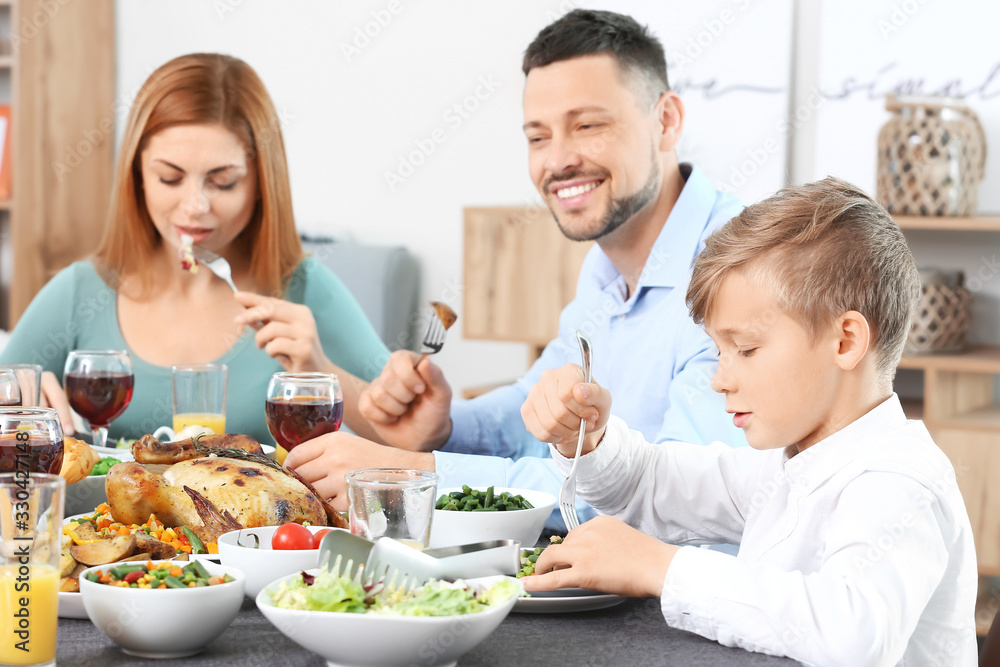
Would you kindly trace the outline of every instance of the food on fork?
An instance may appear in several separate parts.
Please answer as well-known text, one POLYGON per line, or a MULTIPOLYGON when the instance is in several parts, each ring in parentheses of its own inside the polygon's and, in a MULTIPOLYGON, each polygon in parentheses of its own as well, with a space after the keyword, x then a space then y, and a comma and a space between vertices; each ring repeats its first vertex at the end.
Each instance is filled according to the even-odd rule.
POLYGON ((452 308, 443 302, 435 301, 431 301, 430 304, 434 309, 438 317, 441 321, 446 331, 454 324, 457 319, 457 315, 452 308))
POLYGON ((179 255, 182 269, 193 274, 198 272, 198 265, 193 253, 193 237, 184 233, 181 237, 181 247, 179 251, 179 255))

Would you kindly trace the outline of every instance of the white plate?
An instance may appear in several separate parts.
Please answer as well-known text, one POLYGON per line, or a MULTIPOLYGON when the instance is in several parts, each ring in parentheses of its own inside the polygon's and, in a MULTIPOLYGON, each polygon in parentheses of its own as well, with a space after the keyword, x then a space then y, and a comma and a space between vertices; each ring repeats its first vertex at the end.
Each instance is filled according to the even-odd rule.
POLYGON ((523 613, 563 613, 589 611, 606 608, 620 604, 625 601, 625 597, 582 589, 573 588, 550 591, 540 591, 532 592, 530 597, 523 597, 518 599, 512 611, 523 613))

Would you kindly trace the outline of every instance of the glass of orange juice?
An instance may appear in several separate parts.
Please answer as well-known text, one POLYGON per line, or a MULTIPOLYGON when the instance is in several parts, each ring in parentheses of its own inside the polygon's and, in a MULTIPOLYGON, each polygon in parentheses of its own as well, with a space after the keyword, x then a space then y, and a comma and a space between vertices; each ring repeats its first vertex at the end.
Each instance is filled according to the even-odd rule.
POLYGON ((55 665, 56 636, 57 632, 59 570, 65 491, 65 480, 58 475, 30 472, 26 466, 11 473, 0 474, 0 610, 0 665, 55 665))
POLYGON ((225 422, 228 368, 225 364, 202 363, 204 364, 185 364, 172 366, 173 429, 175 433, 190 425, 199 425, 210 429, 217 434, 225 433, 225 422))

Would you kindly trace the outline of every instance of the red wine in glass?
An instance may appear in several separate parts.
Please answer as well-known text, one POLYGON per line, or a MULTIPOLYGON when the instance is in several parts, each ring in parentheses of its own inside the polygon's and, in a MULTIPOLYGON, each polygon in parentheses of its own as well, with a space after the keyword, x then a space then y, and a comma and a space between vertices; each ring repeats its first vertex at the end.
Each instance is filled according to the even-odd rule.
POLYGON ((63 439, 61 423, 55 410, 50 408, 29 408, 5 407, 0 409, 0 473, 14 473, 18 472, 58 474, 61 470, 63 457, 63 439))
POLYGON ((70 406, 93 427, 106 427, 126 409, 130 402, 134 387, 134 375, 108 371, 96 371, 88 373, 68 372, 64 378, 70 406))
POLYGON ((56 442, 48 439, 31 437, 26 441, 18 441, 12 436, 3 436, 0 440, 0 473, 12 473, 26 468, 29 473, 40 473, 59 474, 62 466, 64 450, 63 443, 61 439, 56 442))
POLYGON ((288 398, 268 398, 265 409, 268 427, 278 444, 288 452, 301 443, 327 433, 337 431, 342 423, 343 413, 343 401, 313 396, 295 396, 288 398))
POLYGON ((130 403, 134 386, 134 377, 128 353, 122 350, 96 350, 88 351, 74 350, 69 353, 64 370, 64 384, 71 407, 89 422, 93 435, 93 446, 102 447, 106 444, 108 425, 123 413, 130 403))

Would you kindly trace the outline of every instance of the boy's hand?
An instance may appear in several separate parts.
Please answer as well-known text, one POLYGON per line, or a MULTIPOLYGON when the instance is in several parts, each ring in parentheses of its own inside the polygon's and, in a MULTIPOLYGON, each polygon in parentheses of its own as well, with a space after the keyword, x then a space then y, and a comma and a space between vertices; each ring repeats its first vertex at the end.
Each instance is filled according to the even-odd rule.
POLYGON ((549 442, 555 445, 563 456, 571 457, 575 454, 581 419, 587 420, 587 433, 582 452, 586 454, 595 448, 602 438, 609 417, 612 400, 609 392, 595 382, 584 383, 583 369, 577 365, 569 363, 558 369, 551 369, 543 372, 538 383, 533 387, 521 408, 521 414, 528 431, 542 442, 549 442))
POLYGON ((632 597, 660 597, 665 577, 673 557, 679 548, 642 533, 617 519, 606 516, 599 516, 570 531, 563 543, 547 546, 535 564, 536 574, 520 579, 527 591, 547 590, 576 587, 632 597))

